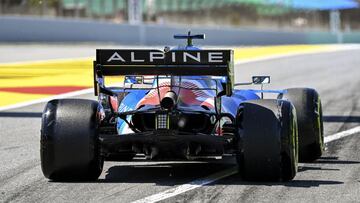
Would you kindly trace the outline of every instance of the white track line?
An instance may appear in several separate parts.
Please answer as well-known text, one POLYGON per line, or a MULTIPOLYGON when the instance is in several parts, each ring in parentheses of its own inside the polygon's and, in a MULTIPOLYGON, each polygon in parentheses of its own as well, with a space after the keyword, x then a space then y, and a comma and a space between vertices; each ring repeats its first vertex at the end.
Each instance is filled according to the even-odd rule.
POLYGON ((360 132, 360 126, 358 126, 341 132, 339 132, 335 134, 327 136, 324 137, 324 143, 328 143, 345 137, 355 134, 360 132))
MULTIPOLYGON (((135 201, 132 203, 152 203, 167 199, 197 188, 210 184, 216 181, 221 179, 235 174, 239 172, 238 171, 237 167, 233 167, 213 174, 207 177, 198 179, 190 182, 164 191, 135 201)), ((357 127, 328 136, 325 136, 324 140, 325 144, 348 136, 352 135, 356 133, 360 133, 360 126, 357 126, 357 127)))
POLYGON ((134 203, 148 203, 157 202, 177 195, 200 187, 204 185, 206 185, 218 180, 229 176, 237 173, 237 167, 233 167, 213 174, 205 178, 195 180, 185 184, 179 186, 151 196, 135 201, 134 203))

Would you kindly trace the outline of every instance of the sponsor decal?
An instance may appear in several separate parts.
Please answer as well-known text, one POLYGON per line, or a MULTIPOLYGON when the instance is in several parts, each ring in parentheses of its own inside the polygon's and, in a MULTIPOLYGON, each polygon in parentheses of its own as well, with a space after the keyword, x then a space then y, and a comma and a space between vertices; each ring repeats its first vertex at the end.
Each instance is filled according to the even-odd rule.
POLYGON ((97 62, 103 65, 177 65, 181 64, 186 65, 208 65, 212 64, 217 65, 226 65, 230 60, 231 50, 178 50, 174 51, 164 52, 160 50, 97 50, 97 62))

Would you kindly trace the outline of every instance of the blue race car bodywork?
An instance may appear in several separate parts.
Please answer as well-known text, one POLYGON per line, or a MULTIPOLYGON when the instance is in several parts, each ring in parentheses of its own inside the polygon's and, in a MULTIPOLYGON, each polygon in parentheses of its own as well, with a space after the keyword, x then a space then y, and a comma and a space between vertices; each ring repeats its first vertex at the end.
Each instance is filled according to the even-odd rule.
MULTIPOLYGON (((283 93, 283 91, 269 90, 238 90, 234 88, 233 50, 204 50, 192 45, 192 39, 204 37, 200 35, 174 36, 175 38, 188 39, 188 45, 184 47, 176 47, 172 49, 165 47, 164 51, 158 50, 97 50, 97 59, 94 65, 94 73, 95 91, 99 98, 103 121, 103 125, 109 125, 112 133, 99 134, 103 144, 108 151, 103 153, 109 155, 122 151, 144 153, 148 158, 159 151, 180 151, 186 154, 183 150, 200 150, 195 153, 189 153, 198 157, 199 153, 206 156, 211 155, 220 156, 225 153, 231 153, 237 140, 236 121, 243 102, 261 99, 264 92, 277 93, 283 93), (104 83, 104 76, 124 75, 124 83, 122 87, 106 87, 104 83)), ((270 77, 258 76, 253 78, 253 82, 244 84, 260 84, 270 82, 270 77)))
MULTIPOLYGON (((178 103, 178 107, 185 108, 190 111, 195 110, 208 111, 215 114, 215 91, 203 90, 194 90, 195 94, 186 94, 184 93, 178 96, 182 96, 187 97, 186 102, 178 103), (207 108, 201 108, 205 103, 207 108)), ((258 93, 265 92, 278 93, 282 93, 283 91, 255 90, 238 90, 234 89, 233 93, 230 97, 226 96, 221 96, 221 112, 226 112, 235 117, 237 112, 237 109, 241 102, 249 100, 253 100, 260 99, 258 93)), ((148 94, 152 93, 148 90, 128 90, 126 95, 120 103, 118 108, 118 112, 125 112, 129 111, 140 110, 138 108, 148 96, 148 94)), ((117 119, 117 131, 119 135, 130 133, 134 132, 129 128, 127 123, 121 119, 117 119)), ((203 78, 197 81, 196 77, 192 77, 188 82, 200 89, 206 89, 211 87, 203 78)), ((221 79, 211 79, 210 77, 206 80, 211 80, 215 82, 219 86, 221 86, 221 79)), ((148 103, 151 107, 160 106, 159 100, 152 103, 148 103)), ((157 94, 156 89, 153 93, 157 94)), ((131 114, 128 119, 131 120, 131 114)), ((155 83, 152 87, 156 87, 155 83)))
POLYGON ((151 160, 158 159, 182 160, 207 159, 219 159, 226 155, 235 156, 242 178, 250 180, 292 180, 297 172, 298 153, 301 160, 310 161, 321 156, 323 149, 323 131, 321 103, 318 93, 314 89, 306 88, 294 88, 286 90, 263 90, 262 86, 260 90, 238 90, 233 87, 240 85, 265 84, 270 82, 270 76, 253 76, 251 83, 242 83, 234 84, 233 50, 201 49, 192 45, 192 38, 204 38, 204 35, 178 35, 174 37, 188 40, 187 46, 161 50, 143 49, 98 49, 94 66, 94 88, 98 101, 79 99, 56 99, 48 102, 42 116, 41 139, 41 164, 44 175, 48 178, 55 180, 82 178, 86 180, 93 180, 98 178, 102 172, 104 160, 128 161, 139 155, 151 160), (106 76, 123 76, 124 85, 119 87, 109 87, 105 85, 106 76), (263 99, 263 93, 272 93, 279 94, 276 99, 263 99))

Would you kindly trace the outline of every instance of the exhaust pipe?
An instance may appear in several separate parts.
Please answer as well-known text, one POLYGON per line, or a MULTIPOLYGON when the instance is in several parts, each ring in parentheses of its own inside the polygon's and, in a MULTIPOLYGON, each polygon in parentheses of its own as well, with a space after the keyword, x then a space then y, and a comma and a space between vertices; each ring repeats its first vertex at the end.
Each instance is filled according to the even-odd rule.
POLYGON ((172 91, 168 91, 170 92, 167 92, 163 98, 160 103, 161 107, 165 108, 166 109, 171 109, 176 105, 177 97, 176 93, 172 91))

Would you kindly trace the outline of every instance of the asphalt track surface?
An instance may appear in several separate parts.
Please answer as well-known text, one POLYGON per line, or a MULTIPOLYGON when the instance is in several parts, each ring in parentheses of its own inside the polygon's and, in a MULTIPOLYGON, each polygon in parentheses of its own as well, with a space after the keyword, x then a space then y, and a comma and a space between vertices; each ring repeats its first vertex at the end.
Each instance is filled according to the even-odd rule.
MULTIPOLYGON (((234 167, 234 160, 230 158, 223 160, 209 162, 147 162, 140 157, 131 162, 106 162, 100 180, 93 182, 52 182, 43 177, 40 166, 39 153, 40 121, 44 103, 33 105, 6 111, 0 111, 0 202, 18 201, 23 202, 85 202, 89 201, 100 202, 106 201, 121 202, 130 202, 150 196, 206 176, 234 167)), ((275 182, 244 182, 237 174, 224 178, 212 183, 163 200, 165 202, 182 202, 187 201, 204 202, 360 202, 360 134, 356 133, 345 138, 337 140, 327 144, 325 154, 316 163, 300 164, 298 173, 293 181, 279 183, 275 182)), ((322 97, 326 136, 352 128, 360 125, 360 50, 353 50, 295 56, 237 65, 235 73, 237 82, 249 80, 251 75, 270 75, 273 83, 265 88, 310 87, 316 88, 322 97)), ((90 95, 82 95, 81 98, 95 98, 90 95)))

